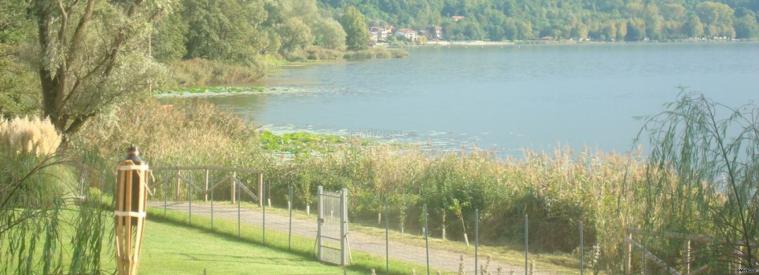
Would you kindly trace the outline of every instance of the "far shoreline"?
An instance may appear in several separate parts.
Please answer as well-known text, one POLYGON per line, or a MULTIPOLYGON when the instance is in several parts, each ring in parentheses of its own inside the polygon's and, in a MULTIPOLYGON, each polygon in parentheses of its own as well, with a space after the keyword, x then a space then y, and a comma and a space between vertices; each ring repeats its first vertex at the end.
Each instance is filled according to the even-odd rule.
POLYGON ((465 47, 501 47, 524 46, 564 46, 587 45, 659 45, 692 44, 696 45, 703 44, 722 44, 745 43, 758 43, 759 40, 753 39, 712 40, 700 39, 685 39, 681 40, 668 40, 662 41, 658 40, 638 41, 597 41, 557 40, 526 40, 504 41, 469 40, 455 41, 447 40, 429 41, 424 44, 413 45, 407 46, 410 48, 446 48, 465 47))

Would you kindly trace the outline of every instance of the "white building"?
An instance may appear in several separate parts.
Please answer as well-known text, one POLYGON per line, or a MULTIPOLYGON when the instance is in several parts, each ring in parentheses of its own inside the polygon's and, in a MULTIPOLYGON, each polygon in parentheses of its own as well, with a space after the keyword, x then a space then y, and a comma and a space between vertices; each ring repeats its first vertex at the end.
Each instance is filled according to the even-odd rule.
POLYGON ((417 37, 417 32, 411 29, 405 28, 401 29, 400 29, 396 32, 396 36, 404 37, 405 38, 410 41, 416 41, 417 37))
POLYGON ((385 42, 392 32, 392 26, 373 26, 369 28, 370 39, 374 42, 385 42))

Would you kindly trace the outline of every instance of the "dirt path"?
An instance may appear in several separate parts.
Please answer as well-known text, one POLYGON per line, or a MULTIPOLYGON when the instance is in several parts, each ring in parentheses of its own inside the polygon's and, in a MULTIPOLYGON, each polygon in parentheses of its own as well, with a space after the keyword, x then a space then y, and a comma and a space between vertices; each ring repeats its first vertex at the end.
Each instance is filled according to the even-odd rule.
MULTIPOLYGON (((385 257, 385 242, 384 238, 353 231, 349 233, 349 242, 351 251, 360 251, 383 258, 385 257)), ((425 248, 418 246, 405 244, 396 240, 390 239, 389 244, 389 254, 391 259, 415 263, 422 266, 426 266, 425 248)), ((461 253, 430 248, 430 265, 434 275, 436 271, 449 272, 458 272, 461 253)), ((315 218, 311 220, 301 219, 293 217, 293 234, 308 238, 315 238, 317 230, 315 218)), ((266 226, 267 230, 287 232, 288 228, 288 217, 266 212, 266 226)), ((233 221, 237 220, 237 208, 228 204, 215 204, 214 209, 214 217, 233 221)), ((262 218, 262 212, 243 208, 241 212, 241 222, 246 225, 261 226, 262 218)), ((513 265, 491 261, 489 269, 493 274, 500 265, 505 275, 514 270, 514 274, 524 274, 524 268, 513 265)), ((464 270, 469 273, 474 273, 474 253, 464 254, 464 270)), ((210 216, 210 206, 192 204, 192 215, 199 215, 210 216)), ((167 209, 186 212, 188 208, 187 202, 169 202, 167 209)), ((163 202, 150 202, 151 207, 163 208, 163 202)), ((485 265, 485 259, 481 256, 480 264, 485 265)), ((425 270, 417 270, 418 274, 423 274, 425 270)))

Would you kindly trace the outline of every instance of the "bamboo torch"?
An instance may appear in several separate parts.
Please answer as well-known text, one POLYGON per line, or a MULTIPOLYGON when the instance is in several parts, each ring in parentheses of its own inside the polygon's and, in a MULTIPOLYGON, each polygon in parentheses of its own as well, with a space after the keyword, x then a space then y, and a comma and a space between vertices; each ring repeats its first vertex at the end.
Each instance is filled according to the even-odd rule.
POLYGON ((116 190, 115 226, 116 248, 116 256, 118 275, 133 275, 137 273, 140 251, 144 229, 144 223, 146 215, 147 187, 147 178, 149 171, 149 166, 138 160, 132 160, 128 159, 121 162, 118 166, 118 174, 116 190))

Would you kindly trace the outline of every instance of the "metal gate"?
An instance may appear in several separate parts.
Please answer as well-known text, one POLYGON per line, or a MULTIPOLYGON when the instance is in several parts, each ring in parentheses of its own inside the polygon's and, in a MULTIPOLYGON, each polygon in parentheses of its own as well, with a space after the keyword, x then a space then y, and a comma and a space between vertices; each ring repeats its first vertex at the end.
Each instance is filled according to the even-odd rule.
POLYGON ((349 264, 349 247, 347 238, 348 230, 347 190, 343 189, 338 192, 332 192, 324 191, 322 186, 318 186, 318 211, 317 252, 317 256, 320 261, 327 262, 344 266, 349 264))

